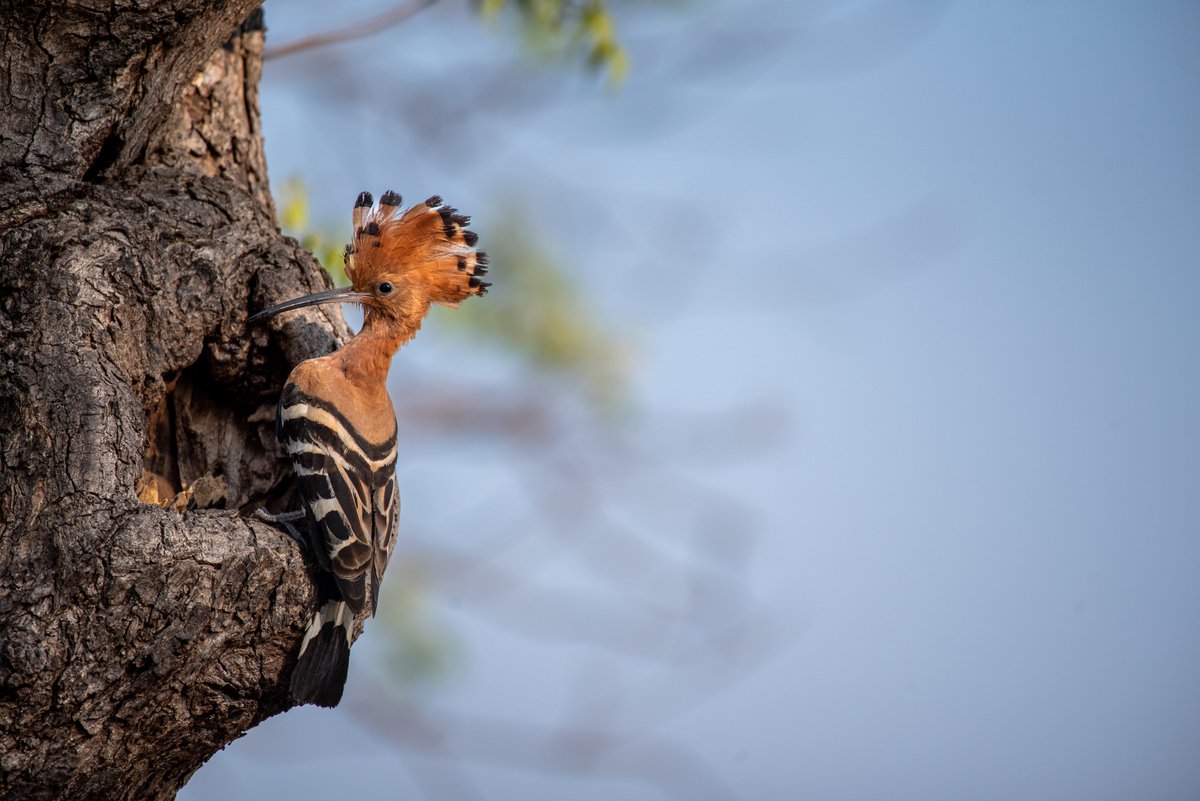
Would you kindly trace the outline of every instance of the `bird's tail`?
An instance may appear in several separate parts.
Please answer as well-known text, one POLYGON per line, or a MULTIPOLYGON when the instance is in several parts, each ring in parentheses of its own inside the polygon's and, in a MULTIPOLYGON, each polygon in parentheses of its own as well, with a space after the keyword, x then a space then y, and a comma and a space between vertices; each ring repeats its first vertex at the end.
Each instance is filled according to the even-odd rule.
POLYGON ((302 704, 310 703, 325 707, 334 707, 340 702, 347 676, 350 647, 354 617, 345 602, 340 600, 327 600, 313 616, 302 642, 296 666, 292 674, 290 688, 293 699, 302 704))

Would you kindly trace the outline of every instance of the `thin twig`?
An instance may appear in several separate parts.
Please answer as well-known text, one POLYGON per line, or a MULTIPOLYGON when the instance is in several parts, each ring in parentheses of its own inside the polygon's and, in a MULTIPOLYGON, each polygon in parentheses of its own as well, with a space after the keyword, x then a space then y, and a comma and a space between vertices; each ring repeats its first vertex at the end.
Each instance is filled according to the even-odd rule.
POLYGON ((402 3, 390 10, 353 25, 336 30, 308 36, 280 46, 266 49, 264 55, 265 60, 277 58, 306 50, 369 36, 395 26, 434 4, 438 0, 410 0, 410 2, 402 3))

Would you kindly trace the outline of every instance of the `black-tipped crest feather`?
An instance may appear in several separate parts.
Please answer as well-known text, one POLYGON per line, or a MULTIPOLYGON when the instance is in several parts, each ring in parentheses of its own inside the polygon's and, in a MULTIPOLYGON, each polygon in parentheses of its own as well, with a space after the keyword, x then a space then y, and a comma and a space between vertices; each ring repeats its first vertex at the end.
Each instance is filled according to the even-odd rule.
MULTIPOLYGON (((347 264, 347 273, 357 290, 370 293, 383 281, 394 284, 401 290, 393 295, 397 303, 416 292, 430 301, 454 306, 471 295, 483 294, 487 287, 471 281, 471 277, 486 274, 487 255, 475 250, 479 235, 463 228, 472 219, 449 204, 438 194, 418 205, 401 212, 391 204, 401 201, 398 194, 389 190, 381 196, 380 206, 372 209, 355 208, 355 244, 347 264)), ((368 314, 373 309, 389 315, 387 301, 367 302, 368 314)))

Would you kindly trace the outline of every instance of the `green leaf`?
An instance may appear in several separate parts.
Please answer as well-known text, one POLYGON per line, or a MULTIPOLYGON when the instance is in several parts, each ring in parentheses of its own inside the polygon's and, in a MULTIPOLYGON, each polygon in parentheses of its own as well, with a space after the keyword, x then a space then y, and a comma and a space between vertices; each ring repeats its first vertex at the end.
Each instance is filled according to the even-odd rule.
POLYGON ((339 286, 349 283, 344 271, 343 252, 344 244, 329 233, 333 226, 322 229, 311 227, 309 217, 309 193, 306 184, 302 178, 294 176, 285 181, 279 193, 278 212, 280 228, 286 234, 296 239, 300 245, 311 252, 339 286))
POLYGON ((511 4, 500 0, 484 0, 479 8, 484 21, 495 22, 507 9, 527 50, 539 60, 556 65, 567 61, 581 59, 591 69, 606 76, 610 87, 617 87, 629 76, 630 58, 617 37, 615 20, 604 0, 590 0, 582 3, 575 0, 515 0, 511 4))

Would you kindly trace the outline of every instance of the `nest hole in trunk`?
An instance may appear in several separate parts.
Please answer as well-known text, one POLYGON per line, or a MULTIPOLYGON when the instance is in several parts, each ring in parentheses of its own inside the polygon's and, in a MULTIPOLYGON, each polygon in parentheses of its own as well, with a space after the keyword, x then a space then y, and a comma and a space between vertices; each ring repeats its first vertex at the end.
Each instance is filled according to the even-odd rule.
POLYGON ((292 500, 292 472, 286 459, 281 458, 276 444, 275 417, 278 390, 237 388, 215 381, 204 354, 193 365, 162 375, 162 393, 148 410, 142 474, 137 487, 137 496, 146 503, 183 511, 205 508, 237 509, 241 514, 250 514, 260 507, 286 508, 292 500))

